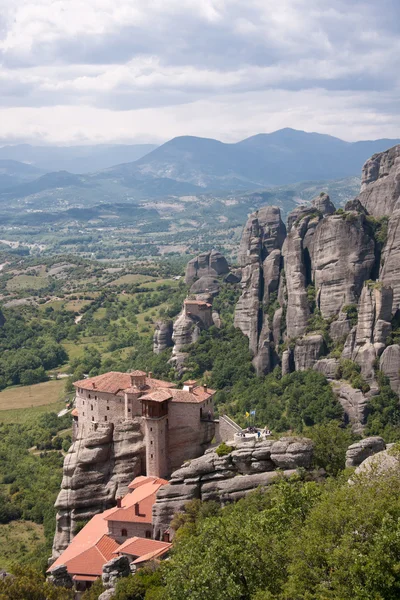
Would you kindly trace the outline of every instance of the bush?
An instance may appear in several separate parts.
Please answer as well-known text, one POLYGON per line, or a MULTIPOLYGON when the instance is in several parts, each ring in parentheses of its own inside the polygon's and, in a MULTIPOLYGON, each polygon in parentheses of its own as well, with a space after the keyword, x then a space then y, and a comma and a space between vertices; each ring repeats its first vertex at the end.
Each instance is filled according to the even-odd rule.
POLYGON ((216 452, 219 457, 221 457, 230 454, 234 449, 233 447, 228 445, 224 442, 223 442, 217 447, 216 452))

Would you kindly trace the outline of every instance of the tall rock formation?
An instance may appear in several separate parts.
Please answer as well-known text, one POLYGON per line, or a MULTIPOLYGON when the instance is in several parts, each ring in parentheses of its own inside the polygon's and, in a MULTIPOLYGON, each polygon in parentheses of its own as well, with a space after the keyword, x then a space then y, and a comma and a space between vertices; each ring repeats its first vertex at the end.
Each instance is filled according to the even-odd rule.
POLYGON ((187 264, 185 276, 185 282, 187 285, 191 285, 198 279, 205 276, 214 277, 225 275, 229 272, 229 266, 224 256, 219 251, 213 250, 212 251, 200 254, 187 264))
POLYGON ((172 339, 173 327, 173 322, 170 320, 166 321, 160 321, 156 323, 156 325, 153 337, 153 349, 154 353, 159 354, 165 350, 173 345, 172 339))
POLYGON ((278 208, 266 206, 249 217, 243 233, 238 256, 239 263, 242 268, 242 276, 241 283, 242 293, 236 306, 234 323, 249 339, 249 347, 254 356, 254 363, 258 374, 266 373, 270 370, 271 360, 271 346, 272 336, 268 318, 262 309, 267 307, 272 293, 277 292, 279 287, 281 266, 281 248, 287 232, 278 208))
POLYGON ((389 221, 387 241, 383 251, 381 264, 380 279, 385 285, 392 287, 394 296, 393 299, 393 313, 400 309, 400 199, 397 199, 395 208, 391 214, 389 221))
POLYGON ((69 450, 64 460, 63 475, 60 492, 55 505, 57 509, 56 526, 53 548, 53 558, 57 558, 65 549, 71 541, 78 523, 89 519, 96 514, 116 505, 116 499, 126 494, 128 485, 136 476, 140 475, 145 458, 144 434, 141 430, 141 421, 134 419, 117 425, 109 424, 100 424, 96 430, 85 436, 82 432, 78 432, 78 437, 69 450))
POLYGON ((375 379, 375 361, 382 353, 385 347, 387 338, 390 334, 392 329, 391 323, 391 319, 393 296, 393 290, 384 286, 380 283, 366 283, 363 288, 359 304, 358 321, 356 328, 349 335, 342 356, 358 363, 361 368, 361 373, 365 380, 370 383, 375 379))
POLYGON ((313 240, 312 257, 312 263, 313 277, 317 294, 317 304, 324 318, 336 316, 344 305, 356 303, 359 299, 364 281, 370 278, 375 262, 375 242, 369 227, 363 214, 352 211, 337 215, 327 216, 317 226, 313 240))
POLYGON ((369 213, 375 217, 389 216, 393 213, 396 203, 400 196, 400 144, 384 152, 372 156, 363 166, 362 173, 361 191, 359 197, 361 203, 369 213))

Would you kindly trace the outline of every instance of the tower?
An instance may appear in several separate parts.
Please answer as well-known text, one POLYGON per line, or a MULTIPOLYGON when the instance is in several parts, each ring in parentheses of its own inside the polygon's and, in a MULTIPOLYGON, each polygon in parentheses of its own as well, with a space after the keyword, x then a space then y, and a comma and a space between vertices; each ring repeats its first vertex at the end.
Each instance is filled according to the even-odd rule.
POLYGON ((142 405, 142 415, 144 419, 145 427, 146 455, 146 472, 147 476, 165 477, 169 472, 168 463, 168 402, 172 397, 171 393, 166 390, 157 390, 140 398, 142 405))

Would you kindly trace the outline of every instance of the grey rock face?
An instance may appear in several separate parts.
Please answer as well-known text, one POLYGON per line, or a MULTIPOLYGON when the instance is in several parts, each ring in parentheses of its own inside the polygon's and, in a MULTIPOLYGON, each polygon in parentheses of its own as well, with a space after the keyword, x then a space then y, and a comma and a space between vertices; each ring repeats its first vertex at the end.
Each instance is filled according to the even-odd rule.
POLYGON ((393 314, 400 308, 400 199, 396 205, 394 210, 389 219, 388 236, 386 244, 384 248, 381 264, 380 279, 386 286, 390 286, 393 290, 393 314))
POLYGON ((157 323, 155 329, 153 339, 153 352, 157 354, 161 353, 168 348, 172 346, 173 323, 170 319, 169 321, 161 321, 157 323))
POLYGON ((49 572, 50 574, 47 579, 48 582, 57 587, 62 587, 68 589, 72 589, 73 585, 73 581, 71 576, 68 572, 66 565, 60 565, 49 572))
POLYGON ((280 476, 290 477, 300 467, 311 469, 313 450, 313 442, 306 438, 288 438, 278 440, 254 441, 240 444, 228 455, 220 457, 212 449, 203 456, 191 461, 173 473, 169 484, 160 488, 153 510, 153 534, 156 539, 160 539, 164 531, 168 528, 175 513, 183 510, 186 503, 191 499, 214 500, 223 505, 237 500, 261 486, 270 485, 280 476), (284 470, 278 472, 278 468, 284 470))
POLYGON ((377 437, 371 437, 365 438, 351 445, 346 452, 346 467, 357 467, 367 458, 387 448, 385 442, 382 437, 375 436, 377 437))
POLYGON ((387 347, 382 354, 380 360, 380 368, 383 372, 389 379, 391 388, 394 392, 400 396, 400 345, 395 344, 387 347))
POLYGON ((354 198, 356 199, 350 200, 345 204, 345 211, 352 211, 359 212, 365 214, 367 214, 367 212, 364 206, 363 206, 358 198, 354 198))
POLYGON ((363 215, 358 213, 349 213, 345 215, 334 215, 324 218, 319 224, 314 235, 312 255, 312 267, 314 272, 315 284, 318 295, 318 304, 324 319, 337 315, 344 305, 355 303, 359 299, 364 281, 369 279, 375 262, 375 243, 363 215))
POLYGON ((313 368, 319 358, 326 353, 326 348, 324 340, 321 334, 310 334, 296 341, 296 345, 294 351, 294 355, 295 371, 301 371, 313 368))
POLYGON ((190 286, 195 280, 204 276, 215 277, 229 273, 229 266, 224 256, 219 251, 213 250, 212 251, 205 253, 199 255, 190 261, 189 262, 186 268, 185 279, 185 283, 190 286))
POLYGON ((324 216, 333 214, 336 209, 334 205, 331 201, 329 195, 325 193, 321 193, 318 197, 314 198, 312 202, 312 206, 324 215, 324 216))
POLYGON ((355 389, 348 384, 343 382, 333 384, 333 389, 341 405, 348 420, 352 425, 353 433, 362 434, 366 423, 368 406, 368 398, 359 389, 355 389))
POLYGON ((289 374, 295 370, 294 359, 293 352, 290 350, 285 350, 282 354, 282 376, 289 374))
POLYGON ((359 199, 363 206, 367 209, 368 213, 376 217, 380 217, 386 215, 390 216, 394 209, 397 201, 400 196, 400 144, 384 152, 374 155, 364 164, 362 172, 362 178, 361 191, 359 199))
POLYGON ((375 361, 383 351, 385 347, 386 340, 391 331, 391 317, 393 296, 393 292, 391 288, 387 288, 379 284, 366 284, 363 288, 359 305, 358 321, 356 329, 348 337, 343 355, 358 363, 361 367, 361 374, 368 382, 372 382, 375 377, 375 373, 374 369, 375 361))
POLYGON ((197 341, 203 327, 200 321, 192 318, 185 314, 183 310, 174 323, 172 338, 174 345, 174 354, 181 351, 185 347, 197 341))
POLYGON ((190 294, 202 294, 207 293, 213 295, 213 296, 218 294, 220 290, 220 282, 214 277, 207 275, 208 276, 203 275, 198 280, 193 283, 190 289, 190 294))
POLYGON ((398 471, 400 464, 398 455, 390 453, 390 448, 377 453, 368 457, 356 468, 355 472, 357 475, 362 474, 375 477, 393 470, 398 471))
POLYGON ((280 250, 285 237, 286 230, 281 218, 279 208, 269 206, 262 209, 250 216, 244 230, 241 241, 238 258, 242 271, 241 285, 242 293, 236 306, 234 323, 249 339, 249 347, 255 358, 254 364, 258 374, 268 373, 271 365, 270 346, 271 334, 267 318, 263 311, 263 303, 268 304, 270 293, 278 291, 281 265, 281 254, 280 250))
POLYGON ((338 314, 338 319, 332 322, 330 326, 330 336, 334 342, 338 342, 346 339, 351 330, 351 326, 346 314, 342 311, 338 314))
POLYGON ((130 565, 129 560, 127 556, 119 556, 107 562, 103 567, 102 578, 103 586, 107 589, 114 589, 119 578, 130 576, 130 565))
POLYGON ((316 362, 313 367, 314 370, 321 373, 328 379, 335 379, 338 367, 339 367, 339 360, 334 358, 324 358, 326 359, 321 359, 316 362))
POLYGON ((55 505, 57 509, 56 530, 53 546, 53 559, 57 558, 69 544, 78 521, 86 520, 116 504, 116 498, 127 493, 127 486, 141 471, 141 463, 145 452, 144 441, 140 418, 113 426, 112 424, 98 426, 98 430, 86 436, 79 432, 77 440, 72 445, 65 458, 61 488, 55 505))

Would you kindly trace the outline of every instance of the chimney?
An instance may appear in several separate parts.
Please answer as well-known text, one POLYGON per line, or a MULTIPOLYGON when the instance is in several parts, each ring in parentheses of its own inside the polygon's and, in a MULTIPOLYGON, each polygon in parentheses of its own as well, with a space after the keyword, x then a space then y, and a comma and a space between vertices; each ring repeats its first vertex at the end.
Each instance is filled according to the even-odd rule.
POLYGON ((139 515, 140 514, 139 511, 139 503, 135 503, 134 507, 135 511, 135 515, 139 515))
POLYGON ((122 499, 123 498, 119 497, 115 500, 117 500, 117 508, 121 508, 122 506, 122 499))
POLYGON ((203 387, 204 392, 207 392, 207 384, 204 384, 203 387))
POLYGON ((95 389, 96 389, 96 383, 94 382, 92 382, 92 388, 95 389))
POLYGON ((148 374, 148 378, 152 378, 153 376, 153 372, 149 371, 148 374))

